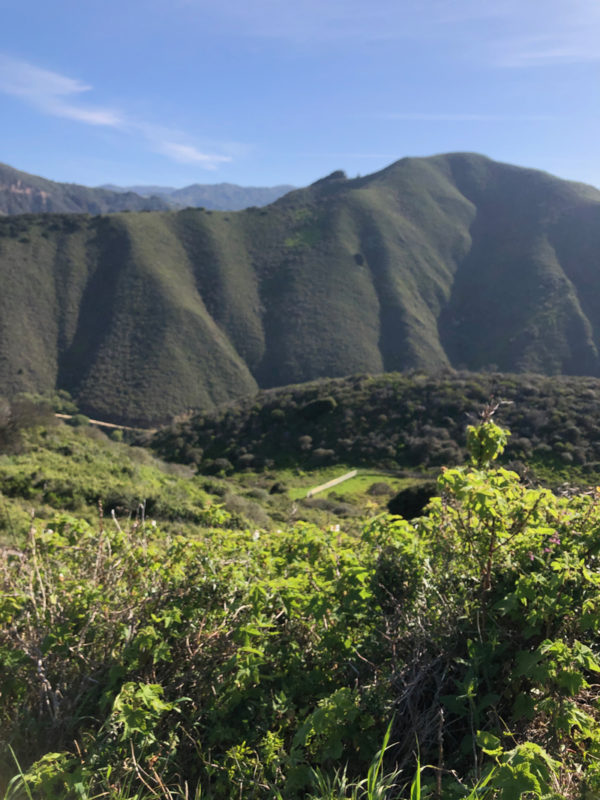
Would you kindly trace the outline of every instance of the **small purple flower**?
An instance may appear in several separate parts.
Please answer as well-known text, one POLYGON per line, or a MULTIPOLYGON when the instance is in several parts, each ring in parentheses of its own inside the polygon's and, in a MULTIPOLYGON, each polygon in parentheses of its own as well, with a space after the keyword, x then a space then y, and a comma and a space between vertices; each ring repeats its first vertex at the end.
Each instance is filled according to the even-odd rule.
POLYGON ((531 551, 529 551, 528 554, 530 560, 533 561, 535 557, 533 552, 531 551))

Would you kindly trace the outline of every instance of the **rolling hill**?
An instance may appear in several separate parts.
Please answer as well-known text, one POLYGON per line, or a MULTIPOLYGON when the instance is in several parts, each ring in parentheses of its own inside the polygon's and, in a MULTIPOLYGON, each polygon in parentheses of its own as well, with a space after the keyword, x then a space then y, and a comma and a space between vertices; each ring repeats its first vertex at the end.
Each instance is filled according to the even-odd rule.
POLYGON ((157 431, 151 443, 162 458, 197 466, 201 472, 215 473, 246 469, 299 468, 303 470, 332 465, 416 470, 433 469, 466 461, 466 425, 475 423, 492 396, 498 404, 495 421, 511 430, 504 461, 527 462, 529 478, 533 473, 553 484, 567 482, 583 485, 597 482, 600 471, 600 379, 588 377, 453 372, 435 376, 414 372, 327 379, 267 390, 210 412, 205 412, 157 431))
POLYGON ((139 423, 159 422, 187 408, 206 408, 266 388, 319 378, 417 368, 433 372, 451 368, 600 376, 600 192, 593 188, 471 154, 402 159, 376 174, 351 180, 339 171, 264 208, 225 213, 199 210, 102 216, 32 215, 0 219, 0 268, 4 287, 0 302, 0 379, 6 393, 69 389, 85 411, 102 418, 139 423))

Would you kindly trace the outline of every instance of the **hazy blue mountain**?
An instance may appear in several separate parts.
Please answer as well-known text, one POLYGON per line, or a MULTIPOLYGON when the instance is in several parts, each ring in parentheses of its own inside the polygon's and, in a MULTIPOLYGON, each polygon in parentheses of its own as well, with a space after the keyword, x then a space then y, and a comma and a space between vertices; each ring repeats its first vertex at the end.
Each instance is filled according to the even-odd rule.
POLYGON ((146 210, 159 210, 169 208, 169 204, 163 199, 156 197, 142 197, 130 191, 124 192, 117 192, 101 188, 91 188, 75 184, 55 182, 17 170, 4 164, 0 164, 0 214, 45 213, 106 213, 127 210, 137 211, 146 210))
POLYGON ((240 210, 253 206, 263 206, 273 202, 295 188, 290 185, 284 185, 272 187, 245 187, 229 183, 219 184, 195 184, 179 189, 171 187, 149 186, 141 186, 121 187, 110 185, 103 187, 114 191, 131 192, 144 196, 157 195, 167 200, 173 208, 196 207, 202 207, 214 210, 240 210))

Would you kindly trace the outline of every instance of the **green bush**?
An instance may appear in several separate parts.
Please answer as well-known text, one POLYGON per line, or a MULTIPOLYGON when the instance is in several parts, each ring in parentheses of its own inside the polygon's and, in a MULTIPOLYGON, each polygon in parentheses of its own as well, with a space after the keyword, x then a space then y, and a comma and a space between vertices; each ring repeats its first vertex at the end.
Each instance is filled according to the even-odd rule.
MULTIPOLYGON (((117 525, 58 516, 51 526, 33 525, 25 548, 2 551, 0 606, 0 718, 1 774, 15 776, 11 790, 46 800, 106 796, 115 800, 199 796, 217 798, 344 798, 401 796, 454 798, 593 797, 600 791, 600 713, 597 694, 600 669, 600 504, 597 492, 563 495, 526 485, 510 470, 489 467, 506 439, 505 432, 489 427, 471 434, 476 464, 443 470, 428 511, 413 522, 382 514, 368 521, 360 537, 303 523, 271 531, 252 527, 230 530, 214 508, 214 526, 195 539, 168 534, 140 519, 117 525), (11 744, 25 777, 20 779, 7 745, 11 744)), ((247 498, 228 497, 230 503, 252 504, 247 498)))
POLYGON ((90 425, 90 421, 88 417, 83 414, 79 413, 74 415, 69 421, 73 427, 84 427, 90 425))

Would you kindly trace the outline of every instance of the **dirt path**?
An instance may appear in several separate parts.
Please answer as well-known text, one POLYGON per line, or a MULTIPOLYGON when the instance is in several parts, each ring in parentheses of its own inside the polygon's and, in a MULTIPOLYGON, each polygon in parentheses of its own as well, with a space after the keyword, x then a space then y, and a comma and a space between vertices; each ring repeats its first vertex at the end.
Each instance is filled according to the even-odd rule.
POLYGON ((305 498, 310 498, 319 493, 335 486, 347 480, 356 476, 358 472, 357 470, 353 470, 341 476, 326 483, 313 488, 308 491, 305 498))
MULTIPOLYGON (((101 421, 93 419, 89 419, 89 423, 96 426, 113 429, 136 431, 144 430, 150 433, 154 433, 156 429, 146 429, 138 428, 101 421)), ((71 415, 56 413, 55 416, 61 419, 72 419, 74 415, 71 415)))

